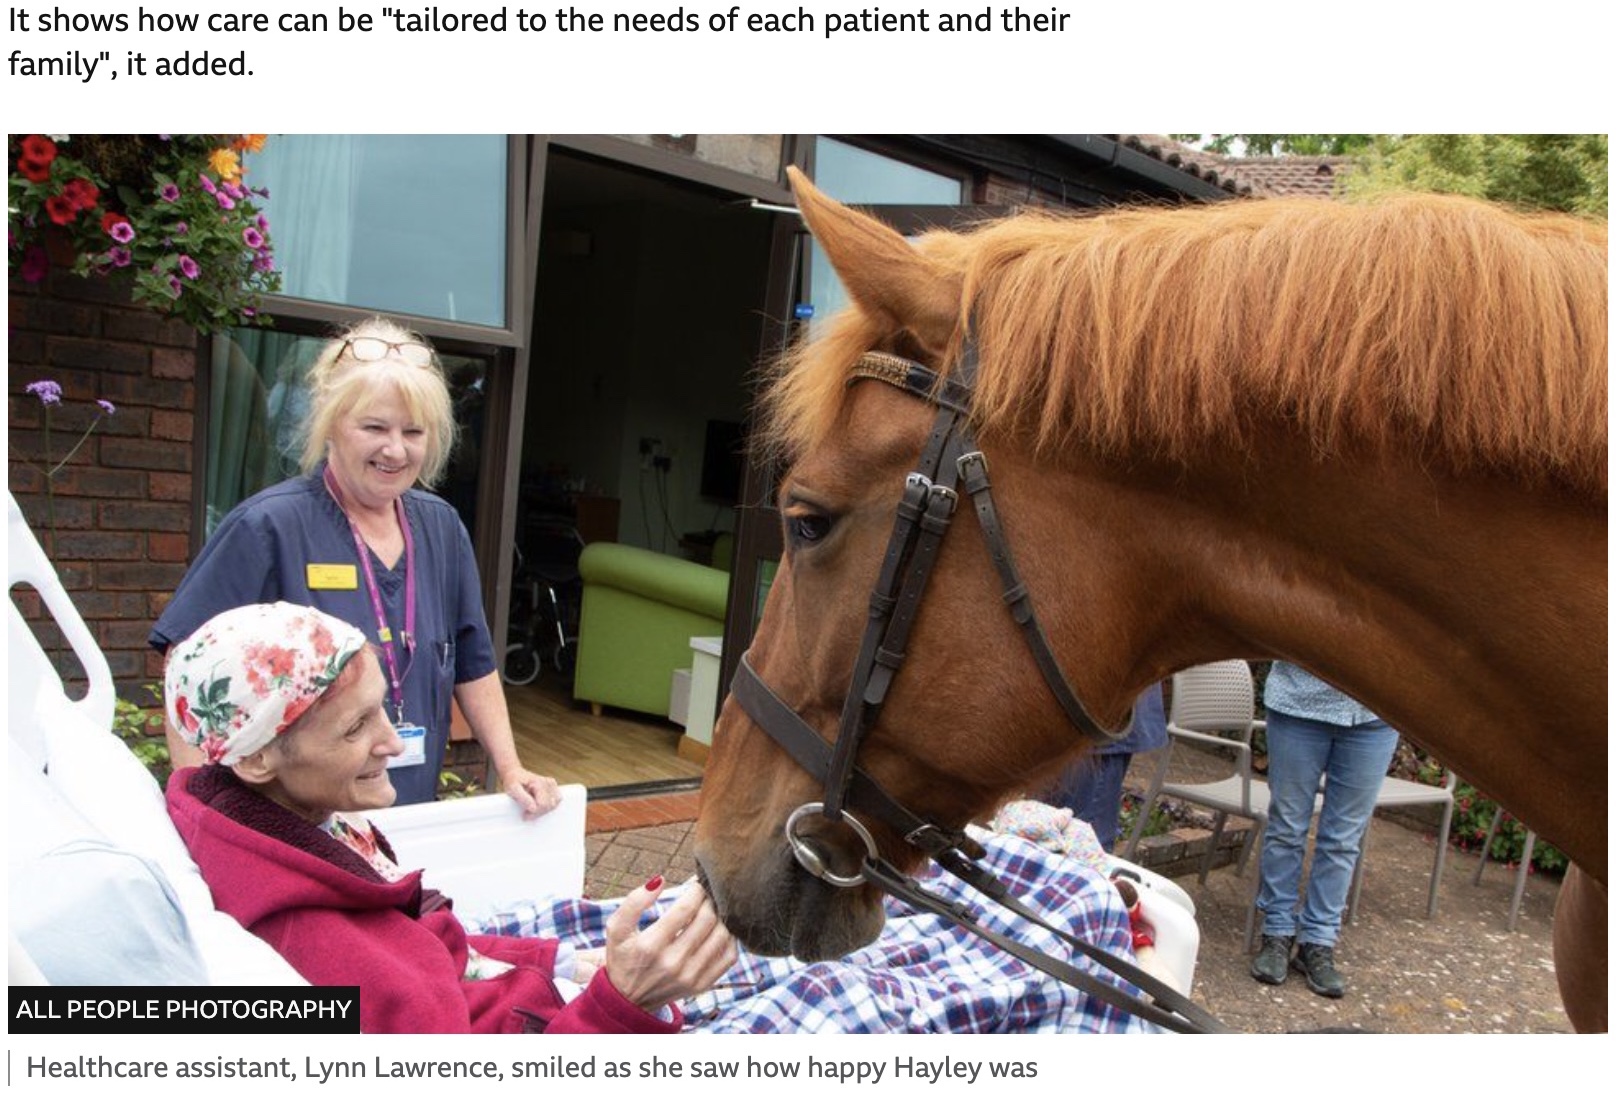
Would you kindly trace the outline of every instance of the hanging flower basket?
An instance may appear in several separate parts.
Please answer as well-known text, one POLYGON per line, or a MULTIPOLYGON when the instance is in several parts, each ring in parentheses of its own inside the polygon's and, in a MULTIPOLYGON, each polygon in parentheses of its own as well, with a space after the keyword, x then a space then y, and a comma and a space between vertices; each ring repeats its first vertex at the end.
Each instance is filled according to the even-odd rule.
POLYGON ((66 268, 79 275, 129 273, 133 300, 185 321, 205 333, 265 320, 260 313, 261 297, 280 288, 280 274, 274 263, 268 223, 258 206, 267 191, 246 185, 241 154, 263 148, 264 135, 14 135, 10 142, 8 249, 10 273, 28 283, 40 283, 52 268, 66 268))

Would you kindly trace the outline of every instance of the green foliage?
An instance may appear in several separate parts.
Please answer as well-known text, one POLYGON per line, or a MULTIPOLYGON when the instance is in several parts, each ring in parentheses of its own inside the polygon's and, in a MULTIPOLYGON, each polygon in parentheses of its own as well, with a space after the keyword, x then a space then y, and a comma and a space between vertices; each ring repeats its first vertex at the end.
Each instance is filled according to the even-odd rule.
POLYGON ((1355 155, 1355 168, 1343 178, 1348 195, 1366 195, 1390 191, 1438 192, 1471 196, 1520 207, 1603 217, 1607 214, 1608 136, 1601 134, 1530 134, 1290 135, 1214 134, 1171 136, 1213 153, 1238 156, 1306 155, 1355 155))
POLYGON ((1607 210, 1608 144, 1606 135, 1455 135, 1378 136, 1361 164, 1345 179, 1348 195, 1364 195, 1397 190, 1429 191, 1466 195, 1522 207, 1605 217, 1607 210))
MULTIPOLYGON (((1473 853, 1480 852, 1495 814, 1501 806, 1461 780, 1456 786, 1454 811, 1451 823, 1449 841, 1454 847, 1473 853)), ((1403 743, 1400 751, 1395 757, 1391 773, 1428 784, 1441 785, 1447 773, 1436 760, 1403 743)), ((1526 826, 1506 812, 1490 846, 1489 857, 1498 862, 1516 863, 1520 861, 1527 832, 1526 826)), ((1553 874, 1564 874, 1569 861, 1561 851, 1540 837, 1536 841, 1531 865, 1535 871, 1553 874)))
POLYGON ((477 782, 461 778, 457 773, 446 769, 439 773, 437 799, 442 800, 459 799, 475 796, 483 792, 477 782))
POLYGON ((1354 154, 1368 149, 1377 137, 1372 135, 1273 135, 1230 134, 1195 135, 1176 134, 1170 137, 1216 154, 1254 156, 1297 155, 1302 156, 1325 156, 1354 154))
MULTIPOLYGON (((1161 835, 1180 827, 1210 827, 1210 822, 1201 812, 1172 798, 1160 798, 1148 818, 1142 838, 1161 835)), ((1119 823, 1118 842, 1126 842, 1132 834, 1143 797, 1127 791, 1122 800, 1119 823)))
POLYGON ((242 153, 262 149, 264 135, 30 135, 9 140, 9 265, 11 273, 29 283, 40 282, 52 266, 44 237, 52 230, 71 247, 71 270, 80 276, 128 271, 133 299, 209 333, 268 319, 258 315, 262 296, 280 289, 280 276, 273 259, 268 222, 258 209, 265 190, 248 187, 243 180, 242 153))
POLYGON ((165 787, 172 768, 164 732, 164 711, 161 699, 161 688, 153 682, 144 688, 156 701, 155 707, 143 707, 122 698, 117 699, 112 727, 115 735, 125 742, 140 761, 156 778, 160 787, 165 787))

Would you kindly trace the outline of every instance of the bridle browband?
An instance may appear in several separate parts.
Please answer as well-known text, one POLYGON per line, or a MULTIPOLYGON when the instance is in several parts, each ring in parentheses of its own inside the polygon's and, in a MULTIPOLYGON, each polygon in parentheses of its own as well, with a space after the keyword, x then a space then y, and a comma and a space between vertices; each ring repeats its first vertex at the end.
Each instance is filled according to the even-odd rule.
POLYGON ((882 709, 893 679, 904 662, 909 635, 962 489, 970 499, 1004 590, 1002 595, 1046 683, 1075 729, 1094 740, 1117 738, 1091 718, 1056 659, 1013 560, 992 496, 987 462, 970 427, 969 409, 977 362, 975 343, 968 337, 956 375, 947 378, 922 365, 886 353, 868 352, 853 367, 848 381, 877 380, 934 405, 939 412, 913 472, 908 475, 869 605, 869 614, 832 746, 763 681, 743 654, 729 690, 745 713, 807 772, 825 785, 824 800, 800 806, 788 819, 784 830, 798 863, 816 877, 840 888, 870 883, 924 911, 936 913, 1020 959, 1109 1004, 1175 1031, 1198 1032, 1228 1030, 1193 1002, 1132 963, 1069 934, 1011 895, 1001 881, 978 865, 985 849, 963 829, 943 826, 914 815, 855 764, 859 748, 882 709), (966 906, 937 896, 881 857, 872 834, 849 808, 885 825, 977 891, 1065 940, 1072 948, 1140 989, 1149 1001, 977 923, 966 906), (857 874, 836 874, 819 847, 799 833, 798 824, 814 816, 849 826, 866 849, 857 874))

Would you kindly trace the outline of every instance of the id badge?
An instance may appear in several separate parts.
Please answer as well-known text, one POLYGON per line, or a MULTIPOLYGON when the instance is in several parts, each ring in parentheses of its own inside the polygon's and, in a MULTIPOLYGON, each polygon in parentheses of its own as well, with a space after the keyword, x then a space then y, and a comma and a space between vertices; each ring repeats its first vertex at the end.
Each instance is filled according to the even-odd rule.
POLYGON ((388 768, 400 768, 421 765, 426 761, 426 731, 424 727, 410 724, 397 726, 396 731, 404 746, 404 750, 400 754, 389 759, 388 768))

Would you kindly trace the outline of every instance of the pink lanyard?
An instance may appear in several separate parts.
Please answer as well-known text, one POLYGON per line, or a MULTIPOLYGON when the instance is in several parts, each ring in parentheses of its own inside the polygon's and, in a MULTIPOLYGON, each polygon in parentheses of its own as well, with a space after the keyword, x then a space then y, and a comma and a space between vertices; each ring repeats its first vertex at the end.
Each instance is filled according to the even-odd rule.
MULTIPOLYGON (((373 568, 370 550, 357 526, 348 514, 339 488, 328 466, 324 473, 325 484, 350 526, 360 564, 363 568, 377 626, 381 652, 385 661, 392 689, 396 724, 405 725, 402 678, 394 648, 392 632, 387 620, 373 568)), ((406 663, 403 673, 408 673, 415 650, 415 629, 416 595, 413 549, 413 538, 401 500, 395 500, 395 510, 404 541, 405 575, 405 626, 401 636, 404 649, 410 653, 410 662, 406 663)))

